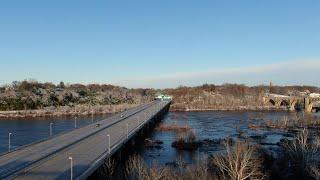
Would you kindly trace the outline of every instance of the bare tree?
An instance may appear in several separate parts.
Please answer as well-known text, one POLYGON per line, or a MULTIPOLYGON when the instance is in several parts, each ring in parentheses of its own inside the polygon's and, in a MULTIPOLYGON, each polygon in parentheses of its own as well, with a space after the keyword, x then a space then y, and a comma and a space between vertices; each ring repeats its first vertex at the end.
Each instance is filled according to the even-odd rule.
POLYGON ((312 140, 314 141, 309 141, 309 132, 307 129, 303 129, 297 136, 293 141, 287 141, 284 145, 284 149, 286 153, 289 157, 296 174, 300 175, 301 177, 306 178, 310 176, 310 172, 314 175, 318 174, 316 167, 318 167, 315 165, 319 164, 320 146, 320 137, 316 137, 312 140))
POLYGON ((261 178, 260 167, 260 162, 258 159, 254 158, 254 152, 255 148, 247 143, 248 142, 245 143, 237 142, 234 148, 232 148, 228 145, 226 145, 226 154, 222 154, 214 157, 213 161, 214 165, 218 168, 219 172, 219 177, 223 179, 242 180, 248 179, 261 178))

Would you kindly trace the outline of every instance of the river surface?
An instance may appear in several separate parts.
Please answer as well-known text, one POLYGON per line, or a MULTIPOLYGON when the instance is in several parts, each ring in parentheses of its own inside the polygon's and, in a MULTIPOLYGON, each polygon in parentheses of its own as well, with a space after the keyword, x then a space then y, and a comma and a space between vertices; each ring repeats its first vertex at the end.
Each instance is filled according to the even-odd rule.
MULTIPOLYGON (((167 125, 174 124, 183 125, 188 125, 196 135, 197 139, 201 140, 206 139, 221 139, 229 137, 235 139, 239 138, 239 132, 241 131, 242 137, 250 137, 258 135, 265 137, 261 141, 268 144, 268 148, 276 148, 276 144, 284 137, 288 137, 287 133, 277 130, 272 129, 252 130, 247 125, 265 120, 276 120, 284 118, 290 119, 303 116, 303 113, 275 112, 236 111, 213 111, 211 112, 172 112, 168 113, 161 123, 167 125)), ((74 129, 74 117, 56 117, 54 118, 17 119, 0 120, 0 154, 8 151, 8 133, 12 133, 11 138, 11 148, 13 149, 35 142, 49 138, 50 132, 50 123, 53 123, 53 135, 57 135, 74 129)), ((164 143, 156 148, 147 148, 143 146, 137 151, 149 165, 157 164, 158 165, 164 165, 176 161, 178 158, 187 163, 194 163, 201 157, 220 152, 224 149, 220 146, 202 146, 196 151, 189 151, 177 150, 171 146, 172 142, 176 140, 181 134, 171 131, 161 131, 155 130, 147 137, 153 140, 159 140, 164 143)), ((77 127, 82 127, 93 122, 91 117, 79 117, 77 120, 77 127)), ((98 116, 94 117, 94 121, 98 121, 103 119, 110 115, 98 116)), ((310 118, 320 118, 320 114, 312 114, 310 118)))
MULTIPOLYGON (((251 124, 258 124, 264 121, 276 121, 285 118, 289 120, 299 117, 301 118, 320 119, 320 113, 307 115, 301 112, 276 112, 236 111, 212 111, 210 112, 172 112, 167 115, 161 123, 166 125, 179 124, 181 127, 186 125, 191 127, 191 131, 196 134, 196 139, 201 140, 207 139, 214 140, 229 138, 231 138, 236 141, 240 139, 246 139, 250 138, 271 151, 275 151, 279 148, 278 143, 284 138, 291 139, 294 135, 286 131, 277 129, 252 129, 248 127, 251 124), (256 139, 253 137, 263 137, 256 139), (241 138, 238 134, 241 133, 241 138)), ((158 165, 172 165, 174 162, 181 161, 188 164, 192 164, 209 156, 214 154, 224 152, 225 146, 216 144, 201 146, 197 151, 178 150, 172 147, 171 146, 172 142, 176 141, 181 134, 173 131, 162 131, 156 130, 148 137, 153 140, 159 140, 163 142, 162 146, 155 148, 148 148, 142 147, 138 152, 149 166, 158 165)))

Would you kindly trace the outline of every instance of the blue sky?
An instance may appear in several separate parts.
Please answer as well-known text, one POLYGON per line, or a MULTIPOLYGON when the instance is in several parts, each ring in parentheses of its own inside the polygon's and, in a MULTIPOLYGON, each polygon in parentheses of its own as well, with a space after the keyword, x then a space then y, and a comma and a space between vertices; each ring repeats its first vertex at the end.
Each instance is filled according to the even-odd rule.
POLYGON ((246 0, 241 1, 233 0, 203 0, 199 1, 193 0, 118 0, 114 1, 108 0, 95 1, 79 0, 57 0, 53 1, 35 0, 9 0, 0 2, 0 84, 10 83, 14 80, 21 80, 31 78, 41 81, 50 81, 56 83, 62 80, 71 83, 108 83, 131 87, 153 87, 157 88, 174 87, 181 85, 199 85, 205 83, 211 83, 220 84, 225 82, 236 83, 244 83, 249 85, 266 84, 271 80, 278 84, 303 84, 320 86, 319 78, 320 74, 320 1, 316 0, 270 0, 266 1, 246 0))

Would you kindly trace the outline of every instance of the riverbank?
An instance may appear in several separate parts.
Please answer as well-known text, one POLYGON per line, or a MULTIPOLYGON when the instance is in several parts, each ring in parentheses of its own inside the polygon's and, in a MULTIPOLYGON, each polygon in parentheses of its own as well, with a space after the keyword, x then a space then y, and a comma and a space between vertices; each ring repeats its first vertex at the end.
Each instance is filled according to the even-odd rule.
POLYGON ((140 104, 122 104, 118 105, 105 105, 91 106, 81 105, 73 107, 66 106, 54 107, 48 107, 43 109, 35 110, 30 110, 8 111, 0 111, 0 119, 17 118, 26 118, 45 117, 49 117, 70 116, 87 116, 92 114, 95 115, 110 114, 120 112, 137 106, 140 104))
POLYGON ((228 107, 224 107, 206 108, 192 108, 186 107, 182 108, 180 107, 175 107, 173 104, 170 109, 171 112, 192 112, 211 111, 288 111, 290 110, 286 107, 279 107, 279 108, 272 106, 246 106, 228 107))
MULTIPOLYGON (((110 114, 120 112, 125 110, 131 108, 138 106, 140 104, 122 104, 118 105, 107 105, 91 106, 81 105, 74 107, 65 106, 55 107, 48 107, 43 109, 35 110, 30 110, 8 111, 0 111, 0 119, 15 118, 24 118, 47 117, 71 116, 80 116, 97 115, 110 114)), ((172 105, 169 112, 193 112, 216 111, 289 111, 287 107, 282 107, 278 108, 271 106, 246 106, 230 107, 208 108, 187 108, 189 107, 182 108, 178 108, 172 105)))

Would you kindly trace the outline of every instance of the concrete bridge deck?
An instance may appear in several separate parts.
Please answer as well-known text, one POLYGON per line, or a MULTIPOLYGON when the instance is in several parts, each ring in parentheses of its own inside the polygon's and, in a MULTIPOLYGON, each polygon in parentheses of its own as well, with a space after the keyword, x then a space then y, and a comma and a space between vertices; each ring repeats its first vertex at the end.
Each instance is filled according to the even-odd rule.
POLYGON ((146 124, 155 116, 168 108, 171 101, 155 101, 116 115, 112 117, 81 128, 77 129, 65 134, 59 135, 48 140, 26 146, 13 152, 0 156, 0 179, 71 179, 71 167, 69 157, 73 158, 73 179, 85 179, 99 167, 103 163, 105 159, 109 157, 114 153, 133 136, 146 124), (110 154, 109 151, 109 146, 108 133, 110 136, 110 154))

